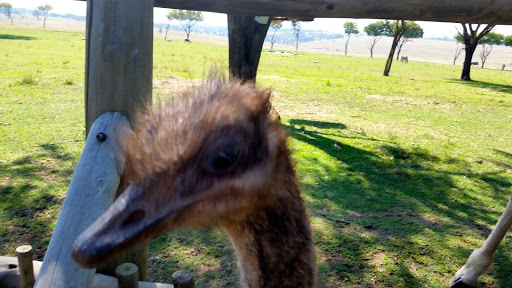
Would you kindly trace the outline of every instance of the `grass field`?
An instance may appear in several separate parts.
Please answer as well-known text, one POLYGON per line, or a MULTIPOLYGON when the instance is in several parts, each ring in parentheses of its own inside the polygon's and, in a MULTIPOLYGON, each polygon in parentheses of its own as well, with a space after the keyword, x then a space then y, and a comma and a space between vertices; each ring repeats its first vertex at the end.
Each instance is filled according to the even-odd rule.
MULTIPOLYGON (((481 244, 501 214, 512 190, 512 71, 472 69, 473 82, 458 81, 461 67, 413 62, 392 64, 391 77, 382 77, 385 59, 313 54, 281 55, 263 52, 258 75, 258 84, 274 91, 273 102, 290 134, 290 143, 314 229, 319 273, 319 287, 446 287, 450 278, 465 262, 471 251, 481 244), (325 215, 350 222, 345 224, 330 220, 325 215)), ((74 168, 84 144, 84 34, 76 33, 13 29, 7 26, 0 26, 0 182, 0 255, 13 254, 16 246, 27 243, 37 248, 36 258, 42 259, 74 168)), ((237 287, 238 281, 235 256, 225 235, 217 229, 177 231, 157 237, 150 244, 150 280, 168 282, 172 273, 180 268, 195 272, 197 287, 237 287)), ((157 40, 154 45, 154 79, 164 83, 168 80, 203 79, 213 63, 226 70, 228 47, 197 42, 190 44, 157 40)), ((508 287, 512 281, 512 244, 508 236, 498 250, 492 269, 481 278, 481 287, 508 287)), ((169 97, 165 92, 179 89, 157 85, 153 94, 162 99, 169 97)))

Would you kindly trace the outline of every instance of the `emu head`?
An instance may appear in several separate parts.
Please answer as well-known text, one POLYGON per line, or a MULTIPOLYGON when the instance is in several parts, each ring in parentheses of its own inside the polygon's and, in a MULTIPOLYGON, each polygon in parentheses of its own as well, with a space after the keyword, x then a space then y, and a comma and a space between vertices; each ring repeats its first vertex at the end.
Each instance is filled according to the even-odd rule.
POLYGON ((167 104, 140 116, 132 132, 126 132, 120 140, 127 154, 127 172, 129 185, 101 217, 77 238, 74 244, 72 255, 76 262, 85 267, 95 266, 101 259, 106 258, 139 242, 147 240, 160 233, 182 227, 199 226, 220 226, 236 220, 269 203, 276 196, 273 187, 281 176, 275 172, 288 168, 279 164, 284 157, 289 157, 285 137, 278 119, 272 117, 268 91, 263 91, 251 86, 210 80, 204 85, 173 99, 167 104))

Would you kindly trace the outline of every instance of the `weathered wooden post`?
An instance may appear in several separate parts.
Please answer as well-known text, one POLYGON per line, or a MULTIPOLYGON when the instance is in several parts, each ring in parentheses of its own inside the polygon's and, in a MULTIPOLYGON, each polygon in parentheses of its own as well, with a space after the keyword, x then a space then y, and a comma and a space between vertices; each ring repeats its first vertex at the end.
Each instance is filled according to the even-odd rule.
POLYGON ((194 284, 193 273, 189 271, 185 270, 181 270, 172 274, 172 284, 173 284, 175 288, 194 288, 194 284))
MULTIPOLYGON (((107 111, 114 111, 123 112, 131 123, 137 111, 146 106, 151 104, 152 96, 153 40, 153 0, 87 0, 86 75, 85 96, 86 114, 86 128, 88 132, 93 122, 98 116, 107 111)), ((128 262, 135 263, 139 269, 139 279, 145 280, 147 271, 148 245, 144 243, 97 267, 98 272, 114 276, 116 266, 128 262)))
POLYGON ((18 260, 19 265, 20 277, 20 286, 23 288, 33 288, 35 280, 34 277, 34 271, 33 267, 32 258, 33 253, 31 245, 23 245, 25 246, 20 246, 16 248, 16 252, 18 260))
POLYGON ((139 285, 138 280, 139 273, 138 272, 138 268, 135 264, 131 263, 123 263, 117 267, 115 271, 118 282, 118 284, 119 288, 138 288, 139 285))
POLYGON ((253 16, 246 16, 228 15, 229 52, 229 64, 230 78, 236 78, 240 79, 244 82, 248 81, 255 82, 258 66, 264 41, 272 19, 268 17, 267 21, 257 22, 253 16))
POLYGON ((86 127, 87 133, 93 122, 102 114, 108 111, 122 112, 131 122, 135 112, 143 106, 151 104, 152 91, 153 47, 153 0, 87 0, 86 49, 86 68, 85 91, 86 127))
POLYGON ((94 278, 95 269, 84 269, 78 266, 71 258, 72 245, 75 239, 112 203, 119 184, 121 175, 124 170, 124 153, 117 142, 121 130, 130 128, 128 121, 121 113, 107 112, 97 119, 91 129, 81 156, 75 168, 69 188, 40 271, 35 286, 41 288, 90 287, 94 278))

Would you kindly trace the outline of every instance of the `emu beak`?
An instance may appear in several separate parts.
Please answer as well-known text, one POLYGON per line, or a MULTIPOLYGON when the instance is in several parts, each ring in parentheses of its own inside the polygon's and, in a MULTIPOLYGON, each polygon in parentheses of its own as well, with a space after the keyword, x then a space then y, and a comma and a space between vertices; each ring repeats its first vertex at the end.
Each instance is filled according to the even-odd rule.
POLYGON ((184 207, 185 203, 179 199, 179 193, 154 193, 162 189, 158 184, 146 181, 141 184, 136 186, 129 186, 116 200, 107 210, 102 216, 101 216, 76 239, 73 246, 72 257, 78 264, 86 268, 94 267, 98 263, 111 256, 141 241, 152 238, 155 235, 163 232, 168 225, 170 219, 174 218, 180 211, 179 207, 184 207), (173 199, 164 199, 166 196, 173 199), (167 203, 164 207, 163 203, 167 203))

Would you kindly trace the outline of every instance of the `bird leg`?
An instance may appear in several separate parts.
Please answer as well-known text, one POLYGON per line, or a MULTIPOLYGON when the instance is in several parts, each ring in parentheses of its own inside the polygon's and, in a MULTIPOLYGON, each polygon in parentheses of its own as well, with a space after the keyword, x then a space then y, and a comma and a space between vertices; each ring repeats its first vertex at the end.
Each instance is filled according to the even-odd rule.
POLYGON ((486 272, 492 263, 493 256, 502 240, 511 226, 512 224, 512 194, 504 212, 497 223, 496 227, 492 231, 482 247, 473 251, 465 265, 457 272, 450 282, 450 287, 476 287, 478 277, 485 272, 486 272))

